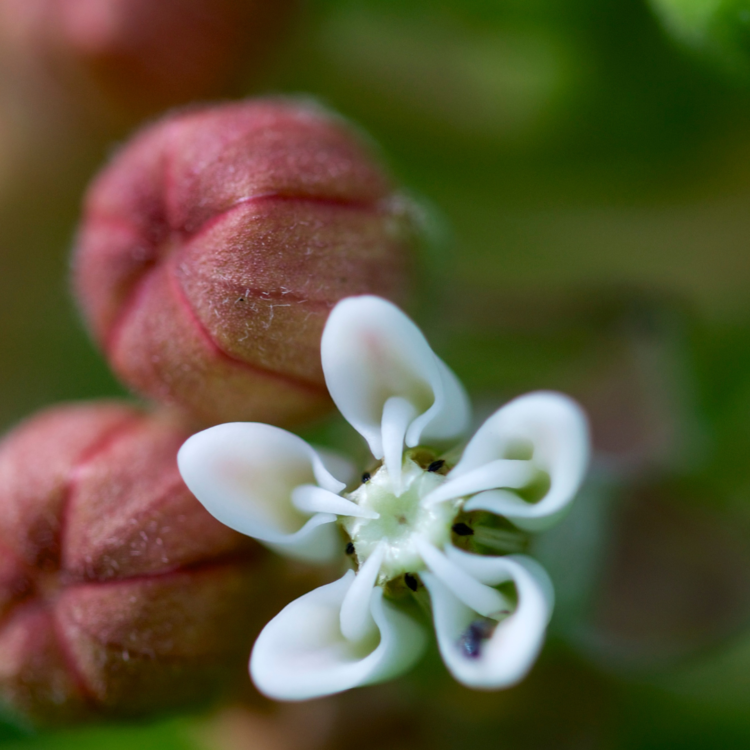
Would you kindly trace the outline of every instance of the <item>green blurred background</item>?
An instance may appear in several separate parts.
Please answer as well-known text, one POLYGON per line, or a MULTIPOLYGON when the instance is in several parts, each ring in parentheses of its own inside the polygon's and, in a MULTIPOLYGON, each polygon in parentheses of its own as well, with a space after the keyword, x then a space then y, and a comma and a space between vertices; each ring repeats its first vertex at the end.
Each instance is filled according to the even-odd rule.
MULTIPOLYGON (((103 727, 29 736, 7 724, 0 732, 7 749, 130 748, 145 750, 338 747, 659 748, 750 748, 750 83, 709 54, 680 46, 643 1, 623 0, 312 0, 262 80, 251 92, 309 93, 358 123, 375 139, 395 174, 421 202, 431 242, 423 260, 424 297, 419 318, 438 352, 458 372, 485 413, 516 393, 539 388, 563 389, 581 399, 591 415, 598 455, 592 479, 564 525, 540 539, 537 552, 554 577, 560 599, 544 655, 524 685, 501 694, 478 694, 449 685, 434 657, 399 682, 302 707, 262 708, 256 716, 237 708, 131 726, 103 727)), ((68 256, 86 183, 116 145, 111 135, 33 116, 18 146, 18 118, 7 102, 0 123, 0 204, 0 422, 5 429, 44 404, 123 393, 81 327, 67 284, 68 256)))

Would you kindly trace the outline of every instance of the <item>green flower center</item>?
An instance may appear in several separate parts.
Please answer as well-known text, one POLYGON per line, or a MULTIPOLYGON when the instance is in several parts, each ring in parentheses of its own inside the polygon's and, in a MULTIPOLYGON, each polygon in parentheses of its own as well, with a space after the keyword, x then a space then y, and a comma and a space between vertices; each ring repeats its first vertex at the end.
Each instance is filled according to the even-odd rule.
POLYGON ((386 550, 378 581, 383 584, 406 573, 416 573, 426 568, 417 550, 415 538, 420 537, 434 546, 441 548, 450 541, 452 523, 457 513, 461 500, 430 504, 424 502, 425 496, 446 480, 443 475, 425 468, 411 458, 415 451, 410 451, 404 458, 402 466, 402 493, 397 497, 385 466, 381 466, 371 477, 346 497, 361 506, 380 514, 377 519, 347 517, 340 520, 351 539, 359 566, 364 563, 382 541, 386 544, 386 550))

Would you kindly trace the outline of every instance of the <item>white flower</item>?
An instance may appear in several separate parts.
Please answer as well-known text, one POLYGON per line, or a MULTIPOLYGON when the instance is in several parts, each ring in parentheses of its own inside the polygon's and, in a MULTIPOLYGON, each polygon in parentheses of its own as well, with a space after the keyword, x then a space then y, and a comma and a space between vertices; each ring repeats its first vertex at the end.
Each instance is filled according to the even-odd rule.
POLYGON ((438 645, 446 665, 458 681, 475 688, 494 689, 511 685, 527 674, 541 647, 554 600, 549 577, 535 561, 522 554, 491 554, 521 550, 527 532, 542 530, 558 519, 578 490, 587 468, 589 445, 585 416, 574 402, 558 393, 540 392, 519 397, 494 413, 470 440, 454 467, 433 448, 459 439, 470 419, 468 399, 457 378, 431 350, 421 332, 399 309, 381 298, 366 296, 343 299, 331 312, 322 337, 322 362, 328 388, 341 413, 365 439, 380 467, 362 475, 360 487, 344 492, 354 471, 343 459, 313 448, 292 433, 260 423, 227 423, 192 436, 179 451, 179 468, 188 487, 217 519, 282 554, 309 561, 328 562, 347 555, 357 569, 287 605, 262 631, 253 649, 249 670, 259 690, 281 700, 303 700, 386 679, 409 669, 427 643, 418 605, 430 602, 438 645))

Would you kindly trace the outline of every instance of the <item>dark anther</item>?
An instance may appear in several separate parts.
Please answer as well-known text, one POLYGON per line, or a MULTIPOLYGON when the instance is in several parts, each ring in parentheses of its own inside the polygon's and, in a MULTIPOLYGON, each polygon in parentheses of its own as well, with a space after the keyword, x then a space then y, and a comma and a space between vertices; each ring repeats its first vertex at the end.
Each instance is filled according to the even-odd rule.
POLYGON ((351 555, 355 553, 355 548, 353 542, 349 541, 351 542, 348 542, 345 548, 345 552, 347 555, 351 555))
POLYGON ((488 639, 494 631, 496 624, 487 621, 480 620, 472 622, 460 637, 458 645, 464 655, 470 658, 478 658, 484 641, 488 639))
POLYGON ((436 472, 440 470, 444 466, 445 462, 444 460, 441 459, 431 462, 427 468, 427 472, 436 472))
POLYGON ((370 472, 364 472, 361 478, 363 483, 366 483, 370 481, 371 477, 371 476, 370 472))
POLYGON ((417 591, 418 586, 418 582, 416 577, 409 573, 404 574, 404 580, 408 588, 412 591, 417 591))
POLYGON ((239 302, 243 302, 245 301, 244 297, 241 296, 235 301, 239 302))
POLYGON ((466 524, 467 523, 459 522, 452 525, 452 531, 459 536, 469 536, 474 534, 473 529, 466 524))

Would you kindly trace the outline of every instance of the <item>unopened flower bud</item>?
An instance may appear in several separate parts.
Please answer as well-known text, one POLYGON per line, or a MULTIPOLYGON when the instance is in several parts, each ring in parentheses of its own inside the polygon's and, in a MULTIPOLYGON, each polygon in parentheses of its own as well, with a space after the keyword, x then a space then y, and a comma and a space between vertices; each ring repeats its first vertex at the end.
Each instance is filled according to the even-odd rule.
POLYGON ((138 716, 183 706, 210 697, 236 673, 243 674, 261 596, 258 548, 210 517, 182 483, 176 467, 176 451, 187 435, 164 417, 149 416, 127 406, 102 403, 55 408, 38 415, 8 435, 0 445, 0 700, 11 713, 32 724, 60 724, 95 718, 138 716))
POLYGON ((10 49, 11 60, 23 59, 54 82, 56 93, 71 100, 82 110, 131 124, 144 116, 178 104, 228 93, 228 88, 244 71, 257 68, 291 17, 296 0, 281 0, 271 3, 257 0, 54 0, 4 0, 0 5, 0 45, 10 49))
POLYGON ((319 354, 322 327, 331 308, 340 298, 367 293, 404 301, 414 223, 404 200, 398 198, 380 167, 345 123, 307 103, 262 99, 173 115, 140 133, 96 180, 88 194, 74 265, 75 283, 84 314, 116 373, 134 389, 163 402, 176 403, 204 421, 260 420, 277 424, 309 417, 329 407, 319 354))

